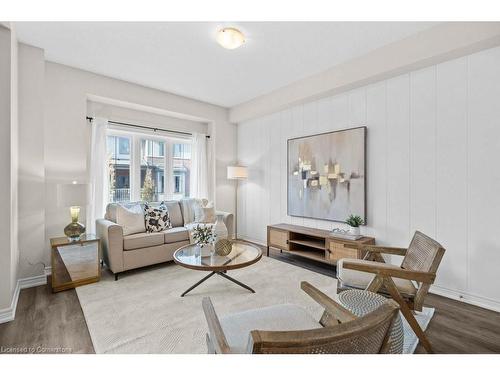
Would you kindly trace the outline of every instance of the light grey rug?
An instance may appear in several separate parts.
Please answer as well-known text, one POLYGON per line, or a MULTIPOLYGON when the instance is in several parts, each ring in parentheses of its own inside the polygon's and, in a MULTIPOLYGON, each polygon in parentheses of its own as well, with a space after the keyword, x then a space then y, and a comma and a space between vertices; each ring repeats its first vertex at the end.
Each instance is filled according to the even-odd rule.
MULTIPOLYGON (((104 272, 100 282, 76 288, 96 353, 206 353, 206 324, 201 305, 202 297, 211 296, 217 313, 221 316, 229 313, 277 304, 292 303, 305 307, 316 319, 320 317, 323 309, 300 289, 300 281, 308 281, 330 296, 336 296, 336 279, 276 260, 264 256, 259 262, 246 268, 230 271, 230 275, 255 289, 256 293, 252 294, 246 290, 219 276, 214 276, 184 297, 179 297, 183 291, 203 277, 207 273, 188 269, 172 264, 163 265, 152 269, 137 270, 124 274, 116 283, 110 273, 104 272)), ((411 330, 405 329, 405 347, 410 353, 414 351, 418 341, 411 340, 411 330)))

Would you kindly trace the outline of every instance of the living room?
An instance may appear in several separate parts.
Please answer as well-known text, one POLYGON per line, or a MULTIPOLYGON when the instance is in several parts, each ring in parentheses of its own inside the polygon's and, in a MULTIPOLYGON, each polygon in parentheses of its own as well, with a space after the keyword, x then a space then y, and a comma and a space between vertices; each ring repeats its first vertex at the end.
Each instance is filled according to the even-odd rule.
MULTIPOLYGON (((476 354, 500 354, 500 293, 497 285, 500 254, 498 242, 500 174, 494 163, 499 149, 500 21, 468 15, 468 7, 457 7, 455 18, 408 17, 407 13, 352 17, 356 9, 346 9, 346 18, 326 20, 320 14, 278 16, 279 6, 272 5, 271 19, 262 19, 257 3, 252 17, 228 16, 216 5, 202 16, 187 17, 185 5, 179 5, 179 19, 106 15, 98 19, 61 10, 57 19, 32 16, 38 5, 29 10, 19 9, 0 23, 1 93, 0 174, 0 351, 15 366, 25 354, 99 354, 113 362, 111 354, 191 354, 203 366, 207 354, 425 354, 417 357, 432 360, 430 354, 461 354, 457 360, 477 364, 476 354)), ((268 366, 282 366, 284 361, 269 359, 268 366)), ((258 367, 247 355, 240 362, 258 367)), ((298 356, 302 366, 308 366, 308 357, 298 356)), ((348 356, 326 356, 334 362, 348 356)))

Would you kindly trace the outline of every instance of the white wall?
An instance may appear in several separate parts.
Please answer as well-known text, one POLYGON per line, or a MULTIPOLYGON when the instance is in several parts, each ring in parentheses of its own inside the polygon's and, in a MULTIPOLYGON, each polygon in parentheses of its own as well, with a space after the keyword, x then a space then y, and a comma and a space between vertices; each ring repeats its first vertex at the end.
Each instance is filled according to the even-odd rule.
POLYGON ((234 188, 227 189, 226 175, 219 172, 235 160, 234 142, 228 143, 235 138, 236 131, 235 126, 227 121, 227 109, 205 103, 84 71, 55 63, 46 62, 45 67, 44 147, 46 204, 45 209, 45 244, 44 259, 49 261, 48 238, 61 234, 69 219, 67 210, 56 207, 56 187, 58 183, 74 180, 86 180, 88 171, 87 166, 90 135, 90 127, 85 119, 87 112, 87 98, 97 96, 127 103, 133 103, 203 120, 211 123, 215 144, 216 185, 215 196, 217 208, 234 212, 234 188))
POLYGON ((18 159, 17 155, 18 149, 18 114, 17 110, 18 100, 18 74, 17 41, 13 30, 0 25, 0 174, 0 289, 0 316, 4 309, 9 309, 17 282, 19 257, 17 235, 17 167, 18 159))
MULTIPOLYGON (((236 126, 227 121, 227 109, 205 103, 54 63, 44 61, 44 50, 21 44, 19 54, 20 85, 19 92, 20 119, 19 144, 19 189, 14 189, 20 196, 14 201, 19 203, 19 233, 20 259, 20 274, 13 276, 12 283, 19 277, 28 277, 43 274, 43 265, 50 266, 49 238, 62 235, 63 228, 69 221, 69 214, 66 209, 57 207, 56 196, 57 183, 75 180, 85 181, 88 177, 87 165, 90 136, 88 123, 85 118, 87 114, 112 114, 116 120, 152 120, 171 129, 205 131, 212 135, 215 156, 214 169, 216 173, 212 185, 218 209, 234 212, 234 186, 226 180, 225 168, 236 160, 236 126), (140 107, 154 108, 161 112, 170 112, 185 119, 166 119, 162 116, 93 103, 89 105, 88 99, 97 97, 123 103, 133 103, 140 107)), ((2 256, 2 261, 12 258, 2 256)), ((17 223, 11 217, 8 222, 17 223)), ((5 231, 8 226, 0 225, 5 231)), ((86 220, 83 211, 82 220, 86 220)))
POLYGON ((484 306, 500 310, 500 290, 497 283, 500 266, 500 243, 498 233, 500 225, 500 170, 496 164, 500 147, 500 107, 497 102, 500 95, 500 48, 494 48, 376 83, 334 96, 294 107, 271 115, 241 123, 238 127, 238 160, 249 167, 249 180, 242 184, 238 193, 238 235, 259 242, 266 242, 266 224, 283 222, 326 229, 342 225, 331 222, 289 217, 286 213, 286 139, 362 125, 368 126, 367 169, 367 226, 363 228, 364 234, 376 237, 377 243, 405 247, 416 229, 420 230, 441 242, 447 250, 440 268, 434 291, 484 306))
POLYGON ((18 238, 19 242, 20 262, 19 277, 21 278, 43 274, 44 266, 40 261, 45 257, 41 256, 45 241, 45 191, 44 136, 44 77, 45 63, 43 50, 19 43, 19 143, 20 147, 18 172, 19 180, 18 184, 19 208, 18 226, 19 230, 18 238))

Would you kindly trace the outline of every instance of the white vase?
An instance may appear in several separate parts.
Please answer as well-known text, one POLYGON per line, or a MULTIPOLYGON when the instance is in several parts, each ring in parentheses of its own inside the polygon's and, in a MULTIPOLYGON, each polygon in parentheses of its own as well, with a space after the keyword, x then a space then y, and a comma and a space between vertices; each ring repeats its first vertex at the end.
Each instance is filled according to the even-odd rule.
POLYGON ((225 224, 221 219, 220 221, 217 217, 217 220, 213 227, 213 232, 215 233, 217 240, 226 239, 228 238, 228 233, 227 228, 225 224))
POLYGON ((360 235, 360 227, 355 227, 349 226, 349 232, 350 234, 355 236, 360 235))

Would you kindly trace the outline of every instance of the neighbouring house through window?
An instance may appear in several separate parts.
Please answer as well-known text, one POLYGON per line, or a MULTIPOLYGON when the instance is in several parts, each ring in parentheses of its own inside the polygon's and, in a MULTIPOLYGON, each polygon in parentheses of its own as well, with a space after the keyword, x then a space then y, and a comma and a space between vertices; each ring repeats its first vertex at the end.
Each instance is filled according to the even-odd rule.
POLYGON ((113 129, 108 131, 107 140, 107 151, 109 170, 109 202, 147 201, 154 202, 165 200, 179 199, 190 196, 191 146, 191 139, 182 139, 160 136, 152 136, 148 134, 130 133, 113 129))

